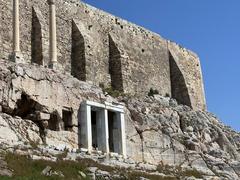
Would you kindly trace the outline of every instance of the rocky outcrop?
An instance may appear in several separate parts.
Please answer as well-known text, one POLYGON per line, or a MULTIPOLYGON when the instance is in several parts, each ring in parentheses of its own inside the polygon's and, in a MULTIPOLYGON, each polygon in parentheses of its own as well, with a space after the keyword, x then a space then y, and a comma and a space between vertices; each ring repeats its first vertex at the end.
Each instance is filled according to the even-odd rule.
POLYGON ((1 113, 0 118, 0 139, 1 145, 8 145, 15 146, 22 145, 28 143, 30 144, 35 143, 42 144, 42 141, 40 137, 40 133, 39 128, 36 124, 29 120, 23 120, 19 117, 13 117, 9 115, 1 113))
POLYGON ((230 179, 238 179, 239 171, 236 170, 240 163, 239 144, 239 140, 240 134, 235 132, 228 127, 224 126, 213 114, 203 111, 195 111, 186 106, 180 105, 173 99, 156 95, 153 97, 147 97, 143 100, 135 99, 131 99, 126 101, 130 116, 136 131, 128 136, 130 154, 137 159, 141 158, 144 161, 164 166, 167 165, 184 168, 189 167, 196 169, 202 173, 209 176, 218 176, 230 179), (141 155, 137 149, 141 149, 141 155))
POLYGON ((49 69, 43 68, 36 65, 18 65, 8 62, 0 61, 1 66, 0 83, 0 104, 3 112, 12 116, 16 116, 30 120, 39 126, 39 130, 42 141, 51 144, 59 144, 57 142, 61 141, 63 137, 66 137, 65 145, 68 146, 71 144, 71 148, 78 148, 78 119, 81 103, 86 99, 99 102, 103 102, 107 99, 103 94, 101 89, 97 87, 78 80, 67 74, 61 74, 49 69), (69 124, 64 124, 64 112, 68 112, 71 117, 69 124), (60 141, 58 137, 62 137, 60 141), (55 138, 55 142, 51 141, 55 138), (68 131, 64 130, 68 129, 68 131))
MULTIPOLYGON (((0 115, 0 140, 1 144, 0 149, 7 151, 28 155, 34 159, 42 159, 56 161, 59 153, 63 152, 68 149, 69 153, 65 157, 66 159, 75 160, 79 158, 89 158, 100 164, 129 169, 132 171, 137 170, 160 176, 179 177, 182 179, 193 176, 203 179, 209 179, 215 177, 222 179, 239 179, 240 173, 240 134, 227 127, 223 124, 211 113, 204 111, 196 111, 187 106, 182 105, 172 98, 158 95, 148 96, 144 98, 130 97, 127 95, 122 95, 115 99, 103 92, 101 88, 78 80, 67 74, 63 74, 34 65, 26 65, 10 63, 11 62, 0 61, 0 104, 2 108, 0 115), (101 103, 106 101, 109 102, 122 102, 125 106, 126 133, 127 139, 127 159, 113 155, 109 157, 105 154, 99 152, 89 155, 86 151, 79 149, 79 131, 78 116, 80 105, 85 100, 89 100, 101 103), (62 111, 72 112, 72 123, 65 128, 62 111)), ((11 171, 5 168, 10 175, 11 171)), ((95 176, 102 171, 98 171, 95 176)))

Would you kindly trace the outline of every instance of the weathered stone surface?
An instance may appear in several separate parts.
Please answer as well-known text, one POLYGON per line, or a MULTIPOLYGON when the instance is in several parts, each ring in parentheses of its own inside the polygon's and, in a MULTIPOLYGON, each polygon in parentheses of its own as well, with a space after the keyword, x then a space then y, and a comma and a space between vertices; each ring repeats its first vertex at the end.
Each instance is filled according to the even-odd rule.
POLYGON ((13 173, 7 166, 7 162, 5 161, 4 160, 1 156, 0 158, 0 176, 5 176, 12 177, 13 173))
POLYGON ((45 176, 49 176, 50 172, 52 169, 50 166, 47 166, 42 172, 43 175, 45 176))
POLYGON ((197 55, 194 53, 174 43, 170 42, 168 42, 169 53, 170 59, 171 82, 172 86, 171 85, 172 90, 171 90, 173 98, 177 99, 178 102, 189 106, 194 108, 195 109, 206 110, 206 106, 205 95, 204 91, 202 74, 201 69, 200 61, 197 55))
POLYGON ((55 131, 50 131, 48 130, 46 137, 46 142, 48 145, 53 147, 59 150, 65 151, 63 150, 67 149, 71 149, 70 150, 74 149, 78 149, 79 148, 78 141, 78 137, 77 133, 64 131, 57 132, 55 131))
POLYGON ((26 143, 32 143, 41 144, 42 142, 39 132, 39 128, 36 124, 29 120, 23 120, 20 118, 14 118, 6 114, 1 113, 0 116, 0 140, 1 144, 5 144, 9 145, 14 146, 26 143))
MULTIPOLYGON (((239 138, 239 133, 234 132, 219 122, 215 116, 207 112, 201 111, 195 111, 185 106, 180 105, 171 107, 170 105, 157 97, 151 97, 143 100, 131 99, 126 102, 132 121, 139 135, 141 142, 137 144, 143 144, 141 149, 142 153, 141 159, 136 153, 131 156, 136 160, 144 159, 146 161, 152 163, 162 163, 166 165, 185 167, 191 167, 203 174, 210 176, 218 176, 225 177, 229 179, 237 179, 238 175, 232 166, 227 164, 233 160, 237 159, 237 162, 239 162, 238 141, 232 140, 239 138), (219 171, 219 165, 226 168, 223 168, 219 171), (228 163, 223 163, 223 161, 228 162, 228 163), (221 161, 222 165, 219 164, 221 161)), ((131 136, 131 142, 138 141, 138 138, 134 139, 134 136, 131 136)), ((136 149, 137 145, 133 148, 136 149)))
MULTIPOLYGON (((106 98, 103 94, 101 89, 83 82, 77 80, 69 75, 63 75, 54 73, 52 70, 41 68, 36 67, 38 66, 19 65, 9 64, 3 61, 1 61, 2 69, 3 70, 1 76, 6 78, 1 81, 0 92, 2 96, 0 98, 0 103, 3 107, 3 111, 14 116, 19 116, 24 119, 29 119, 35 122, 39 125, 41 136, 45 136, 46 139, 42 138, 45 142, 45 140, 51 145, 61 146, 63 145, 74 148, 78 147, 78 122, 80 107, 81 103, 86 99, 100 102, 105 101, 106 98), (64 132, 63 111, 67 109, 71 114, 71 132, 64 132), (49 131, 47 132, 44 130, 48 127, 49 131), (49 130, 55 130, 52 132, 49 130)), ((13 134, 11 137, 15 140, 16 138, 13 134)))
POLYGON ((55 171, 51 168, 53 167, 48 166, 44 169, 43 170, 41 173, 42 175, 47 176, 57 176, 63 178, 64 176, 62 172, 60 171, 55 171))

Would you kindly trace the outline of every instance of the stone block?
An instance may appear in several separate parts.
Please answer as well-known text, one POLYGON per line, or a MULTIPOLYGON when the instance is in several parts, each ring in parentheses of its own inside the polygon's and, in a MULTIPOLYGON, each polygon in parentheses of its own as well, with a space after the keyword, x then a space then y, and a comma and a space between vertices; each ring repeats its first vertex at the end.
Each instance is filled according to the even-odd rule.
POLYGON ((50 118, 50 114, 48 113, 38 112, 37 115, 37 119, 43 121, 51 119, 50 118))

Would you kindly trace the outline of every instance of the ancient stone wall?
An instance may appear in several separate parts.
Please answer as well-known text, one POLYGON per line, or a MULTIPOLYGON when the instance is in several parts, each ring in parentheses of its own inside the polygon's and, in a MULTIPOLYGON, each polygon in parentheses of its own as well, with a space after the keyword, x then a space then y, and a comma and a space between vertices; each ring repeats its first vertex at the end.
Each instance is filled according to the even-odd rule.
POLYGON ((204 92, 202 75, 200 62, 198 56, 194 53, 174 43, 169 42, 168 44, 170 60, 171 78, 172 90, 172 94, 173 98, 177 99, 179 103, 189 105, 187 106, 193 107, 196 109, 205 110, 206 108, 205 96, 204 92))
POLYGON ((12 3, 13 2, 5 0, 7 1, 0 1, 0 44, 0 51, 1 49, 0 58, 2 59, 9 60, 9 56, 12 51, 12 40, 13 42, 12 33, 12 3))
MULTIPOLYGON (((96 85, 102 84, 106 87, 111 86, 115 89, 133 95, 146 95, 150 88, 158 90, 161 95, 171 95, 173 83, 171 83, 171 79, 169 57, 169 52, 166 40, 154 33, 104 12, 88 5, 77 0, 65 1, 67 0, 58 0, 56 3, 57 39, 57 47, 59 70, 71 74, 80 80, 90 82, 96 85)), ((49 64, 49 9, 47 1, 29 0, 20 1, 20 41, 21 49, 25 62, 29 63, 31 62, 46 66, 50 65, 49 64)), ((0 58, 8 60, 12 50, 12 1, 6 0, 0 1, 0 15, 1 19, 0 34, 0 58)), ((204 89, 198 89, 199 85, 191 84, 191 90, 197 97, 199 91, 204 89)), ((185 72, 189 71, 201 73, 201 69, 194 66, 184 69, 185 72)), ((196 107, 205 106, 202 94, 196 100, 201 99, 200 103, 196 107)), ((184 101, 179 101, 184 104, 189 105, 189 103, 184 101)), ((187 73, 183 73, 184 80, 187 73)), ((195 108, 195 104, 191 103, 192 107, 195 108)), ((202 83, 201 77, 198 83, 202 83)))

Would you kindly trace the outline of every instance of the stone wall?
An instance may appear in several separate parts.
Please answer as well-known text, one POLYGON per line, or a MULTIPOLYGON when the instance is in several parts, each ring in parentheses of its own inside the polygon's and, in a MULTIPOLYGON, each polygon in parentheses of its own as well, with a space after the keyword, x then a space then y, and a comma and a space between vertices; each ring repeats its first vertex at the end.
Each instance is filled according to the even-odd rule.
MULTIPOLYGON (((56 3, 57 25, 57 45, 59 70, 71 74, 80 80, 90 82, 96 85, 102 84, 106 87, 111 86, 115 89, 134 95, 146 95, 150 88, 158 90, 161 95, 172 95, 170 73, 169 53, 167 41, 158 35, 143 28, 130 23, 88 5, 77 0, 65 1, 67 0, 58 0, 56 3), (112 53, 118 52, 117 57, 112 53)), ((49 39, 49 17, 47 1, 30 0, 20 1, 20 16, 21 48, 24 59, 28 63, 32 62, 46 66, 49 64, 49 39)), ((0 1, 0 15, 1 19, 0 34, 0 58, 8 60, 12 50, 12 1, 6 0, 0 1)), ((194 72, 201 73, 201 69, 194 66, 190 66, 194 69, 185 68, 184 79, 188 71, 192 71, 191 76, 194 72)), ((198 97, 198 92, 204 89, 198 89, 200 85, 191 84, 191 91, 198 97)), ((197 108, 204 103, 203 96, 199 96, 195 101, 201 100, 199 105, 191 104, 193 108, 197 108)), ((179 101, 184 104, 189 105, 189 103, 184 101, 179 101)), ((198 83, 202 83, 201 77, 198 83)))
POLYGON ((206 108, 205 95, 203 86, 203 82, 200 62, 198 56, 194 53, 174 43, 169 42, 168 44, 170 60, 171 78, 172 90, 172 94, 173 98, 177 99, 179 103, 189 105, 187 106, 193 107, 196 109, 205 110, 206 108))
POLYGON ((9 56, 12 51, 12 40, 13 42, 12 33, 12 2, 10 1, 4 0, 6 1, 0 1, 0 53, 0 58, 5 60, 9 60, 9 56))

